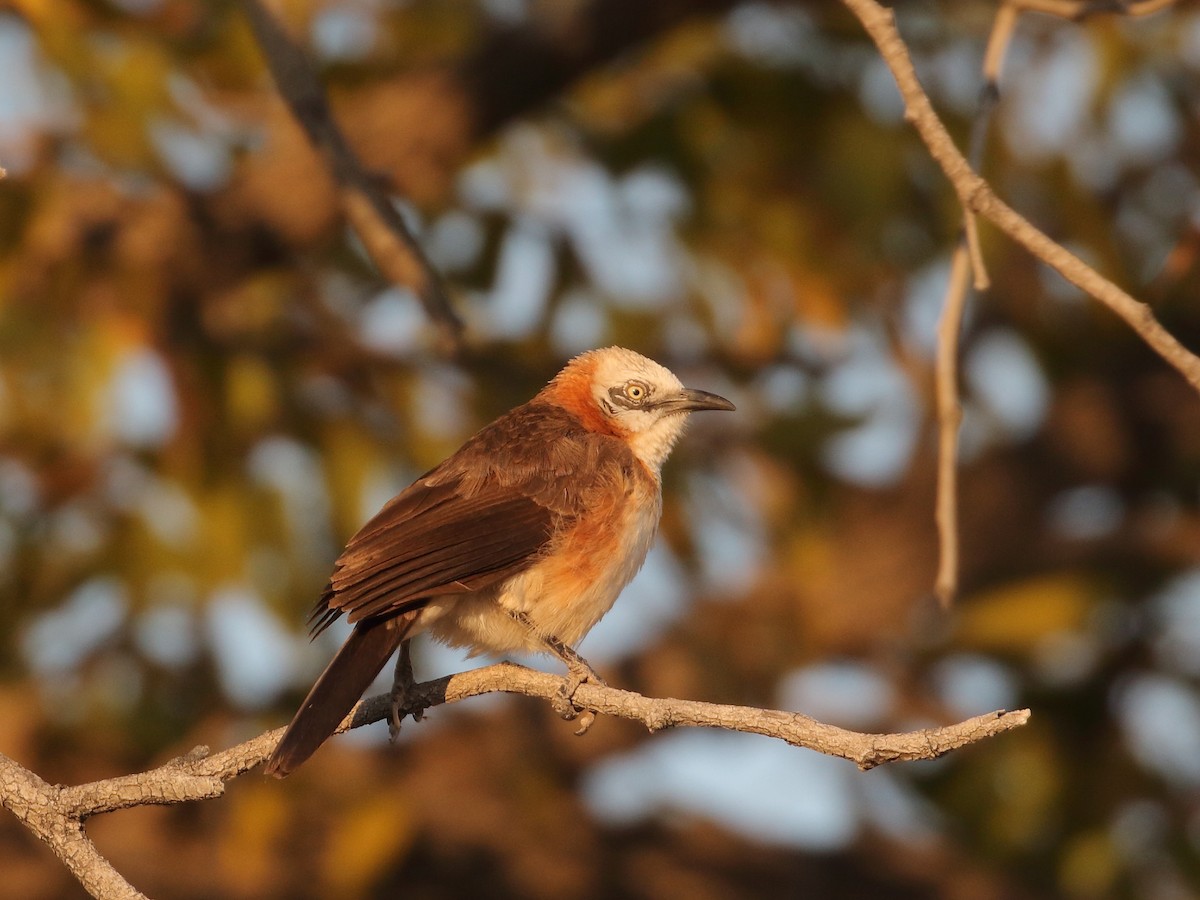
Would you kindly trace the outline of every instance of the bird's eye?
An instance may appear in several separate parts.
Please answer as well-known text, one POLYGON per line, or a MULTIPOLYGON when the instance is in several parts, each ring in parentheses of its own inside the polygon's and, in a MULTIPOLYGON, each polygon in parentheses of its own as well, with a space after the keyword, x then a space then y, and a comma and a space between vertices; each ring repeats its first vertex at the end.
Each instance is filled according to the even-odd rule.
POLYGON ((648 390, 643 385, 636 383, 630 383, 625 386, 624 391, 625 396, 631 401, 636 402, 640 402, 645 399, 648 390))

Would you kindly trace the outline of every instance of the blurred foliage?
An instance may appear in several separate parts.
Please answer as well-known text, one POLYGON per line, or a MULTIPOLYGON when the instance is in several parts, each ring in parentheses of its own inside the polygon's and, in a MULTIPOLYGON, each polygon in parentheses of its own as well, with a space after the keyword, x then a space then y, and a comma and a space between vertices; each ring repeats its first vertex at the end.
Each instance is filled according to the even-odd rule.
MULTIPOLYGON (((667 468, 663 537, 647 572, 583 649, 617 684, 648 693, 795 708, 861 729, 896 730, 1007 706, 1033 706, 1030 727, 936 763, 861 774, 820 766, 794 749, 751 790, 745 755, 679 749, 626 723, 601 721, 582 742, 537 703, 504 701, 437 710, 390 749, 373 736, 336 739, 285 784, 241 777, 220 802, 106 815, 88 824, 100 847, 139 888, 157 897, 571 896, 1182 897, 1200 894, 1200 510, 1200 400, 1121 324, 990 229, 982 234, 994 288, 971 302, 963 345, 962 600, 948 615, 934 608, 932 337, 959 213, 942 177, 908 128, 883 63, 837 4, 701 3, 717 16, 687 15, 557 91, 537 47, 578 48, 598 26, 583 3, 299 0, 275 8, 312 51, 347 135, 371 168, 398 189, 469 325, 468 351, 448 361, 409 293, 381 282, 342 222, 332 184, 275 94, 237 4, 186 0, 26 0, 0 17, 0 327, 0 749, 55 783, 135 771, 204 743, 220 747, 286 720, 333 645, 306 645, 302 621, 344 539, 391 494, 498 413, 528 398, 575 351, 625 343, 739 403, 737 418, 697 422, 667 468)), ((1071 22, 1026 15, 1011 49, 984 170, 1001 196, 1139 298, 1189 347, 1199 347, 1200 14, 1183 6, 1150 19, 1071 22)), ((969 130, 993 3, 898 3, 898 18, 932 98, 961 142, 969 130)), ((13 897, 65 897, 70 877, 9 818, 0 816, 0 864, 13 897)), ((640 35, 637 4, 609 3, 607 27, 640 35)))

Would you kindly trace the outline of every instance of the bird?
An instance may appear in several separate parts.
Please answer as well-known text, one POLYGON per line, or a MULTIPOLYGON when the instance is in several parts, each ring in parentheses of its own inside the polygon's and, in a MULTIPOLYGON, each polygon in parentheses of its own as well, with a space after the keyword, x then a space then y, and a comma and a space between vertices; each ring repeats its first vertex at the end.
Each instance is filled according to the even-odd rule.
POLYGON ((397 649, 401 650, 393 696, 393 730, 398 727, 399 698, 412 679, 407 642, 421 632, 473 655, 549 652, 564 662, 571 677, 564 683, 566 700, 584 680, 602 681, 573 648, 606 613, 644 562, 659 524, 662 509, 661 468, 696 410, 735 410, 734 404, 717 394, 685 387, 669 369, 632 350, 612 346, 576 355, 537 395, 479 430, 458 450, 394 497, 349 540, 309 618, 313 639, 342 615, 355 628, 311 689, 266 763, 265 773, 282 779, 307 760, 334 731, 397 649))

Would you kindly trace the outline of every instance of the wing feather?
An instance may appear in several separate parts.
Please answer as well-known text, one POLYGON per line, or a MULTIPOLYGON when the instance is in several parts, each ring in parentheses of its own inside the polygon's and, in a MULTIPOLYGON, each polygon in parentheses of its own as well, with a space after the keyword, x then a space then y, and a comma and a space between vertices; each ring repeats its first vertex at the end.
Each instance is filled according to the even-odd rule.
MULTIPOLYGON (((473 540, 447 536, 449 542, 425 555, 412 558, 394 566, 375 570, 371 576, 339 588, 336 600, 352 621, 387 613, 410 598, 478 589, 516 571, 533 560, 549 538, 551 517, 544 508, 536 507, 539 514, 535 520, 527 514, 520 528, 514 527, 513 518, 499 514, 494 517, 493 527, 487 536, 473 540)), ((537 506, 526 500, 528 506, 537 506)))

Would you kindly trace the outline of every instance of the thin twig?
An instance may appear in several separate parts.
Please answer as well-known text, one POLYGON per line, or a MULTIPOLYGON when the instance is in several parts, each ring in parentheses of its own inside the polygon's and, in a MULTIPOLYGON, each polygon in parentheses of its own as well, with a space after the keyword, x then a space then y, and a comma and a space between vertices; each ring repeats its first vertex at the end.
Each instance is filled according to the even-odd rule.
POLYGON ((1130 17, 1139 17, 1155 13, 1174 5, 1178 0, 1011 0, 1011 4, 1021 11, 1039 12, 1067 19, 1080 20, 1096 14, 1110 13, 1130 17))
MULTIPOLYGON (((959 553, 957 470, 958 435, 962 416, 958 393, 958 362, 962 320, 970 286, 981 292, 987 290, 990 284, 983 257, 976 215, 963 206, 963 229, 955 248, 938 330, 935 366, 935 402, 938 431, 938 469, 935 517, 938 532, 939 552, 935 591, 943 610, 950 607, 958 591, 959 553)), ((1012 2, 1007 2, 998 10, 983 61, 983 85, 970 136, 969 149, 970 166, 981 171, 992 117, 999 101, 999 77, 1008 44, 1015 30, 1018 14, 1012 2)))
POLYGON ((345 215, 383 276, 412 290, 453 351, 461 348, 462 324, 452 307, 440 278, 417 239, 385 193, 366 172, 335 122, 324 90, 309 59, 260 0, 243 0, 243 7, 276 86, 293 115, 341 188, 341 199, 345 215))
MULTIPOLYGON (((997 11, 989 37, 982 66, 985 83, 985 92, 990 87, 998 100, 998 86, 1001 76, 1004 61, 1007 55, 1007 50, 1018 24, 1020 12, 1020 0, 1006 0, 997 11)), ((976 148, 973 143, 971 160, 977 163, 976 148)))
POLYGON ((963 237, 971 272, 973 276, 973 286, 978 292, 986 291, 990 286, 990 281, 984 261, 979 235, 977 217, 968 211, 964 215, 963 227, 964 231, 963 237))
POLYGON ((959 339, 972 268, 969 258, 968 243, 964 235, 956 245, 937 334, 935 394, 938 431, 937 493, 935 515, 939 539, 939 564, 935 586, 936 593, 943 608, 949 608, 958 593, 959 543, 957 512, 957 466, 958 434, 962 416, 958 395, 958 365, 959 339))

